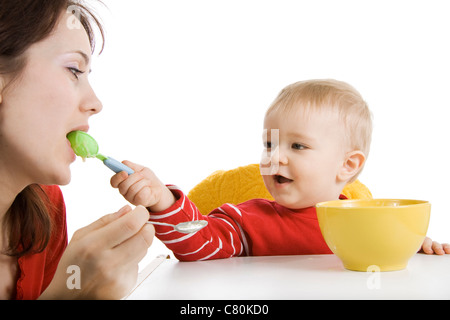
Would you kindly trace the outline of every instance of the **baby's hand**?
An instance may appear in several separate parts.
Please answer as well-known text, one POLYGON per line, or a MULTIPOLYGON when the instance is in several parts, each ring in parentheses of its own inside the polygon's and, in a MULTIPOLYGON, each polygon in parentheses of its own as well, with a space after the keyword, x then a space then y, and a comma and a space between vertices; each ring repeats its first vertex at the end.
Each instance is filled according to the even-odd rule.
POLYGON ((130 175, 123 171, 116 174, 111 178, 111 183, 112 187, 117 188, 127 201, 135 205, 141 205, 146 207, 151 211, 155 212, 162 211, 170 207, 176 201, 175 198, 171 192, 156 176, 151 170, 147 168, 129 161, 123 161, 123 163, 133 169, 135 172, 130 175))
POLYGON ((435 241, 433 241, 428 237, 426 237, 422 245, 422 247, 420 252, 422 252, 426 254, 432 254, 434 253, 439 255, 450 254, 450 244, 445 243, 441 244, 435 241))

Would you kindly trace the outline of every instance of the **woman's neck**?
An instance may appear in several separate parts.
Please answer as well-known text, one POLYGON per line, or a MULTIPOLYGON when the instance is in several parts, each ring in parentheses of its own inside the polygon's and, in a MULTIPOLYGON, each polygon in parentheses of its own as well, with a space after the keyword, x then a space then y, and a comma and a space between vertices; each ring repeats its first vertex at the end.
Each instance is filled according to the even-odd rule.
POLYGON ((18 193, 10 193, 9 190, 3 190, 5 189, 0 187, 0 195, 1 193, 0 202, 0 237, 1 237, 4 231, 3 224, 5 216, 12 204, 14 200, 18 193))

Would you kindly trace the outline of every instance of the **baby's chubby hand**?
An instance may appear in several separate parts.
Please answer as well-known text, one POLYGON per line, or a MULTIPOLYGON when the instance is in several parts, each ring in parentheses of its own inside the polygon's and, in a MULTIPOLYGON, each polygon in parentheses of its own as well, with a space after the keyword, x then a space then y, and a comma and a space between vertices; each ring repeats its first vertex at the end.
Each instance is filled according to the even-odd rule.
POLYGON ((141 205, 147 207, 150 211, 157 212, 165 210, 175 203, 176 199, 171 192, 157 177, 149 168, 139 165, 129 161, 123 161, 123 163, 135 171, 133 174, 129 175, 123 171, 116 174, 111 178, 111 186, 118 189, 125 199, 134 205, 141 205))
POLYGON ((422 252, 426 254, 435 254, 439 255, 450 254, 450 244, 444 243, 442 244, 435 241, 433 241, 428 237, 426 237, 422 245, 420 252, 422 252))

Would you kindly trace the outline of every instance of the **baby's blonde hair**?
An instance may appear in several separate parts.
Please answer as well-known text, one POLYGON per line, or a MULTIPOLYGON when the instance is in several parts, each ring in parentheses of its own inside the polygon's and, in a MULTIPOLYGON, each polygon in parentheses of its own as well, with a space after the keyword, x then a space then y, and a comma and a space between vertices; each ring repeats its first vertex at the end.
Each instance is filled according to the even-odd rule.
POLYGON ((372 118, 371 113, 366 103, 357 90, 350 85, 344 82, 331 79, 326 79, 322 80, 310 80, 297 82, 287 86, 282 90, 266 112, 266 116, 273 112, 283 112, 287 113, 301 109, 304 111, 338 111, 339 119, 345 127, 346 139, 352 151, 357 150, 363 152, 367 159, 369 153, 372 133, 372 118))

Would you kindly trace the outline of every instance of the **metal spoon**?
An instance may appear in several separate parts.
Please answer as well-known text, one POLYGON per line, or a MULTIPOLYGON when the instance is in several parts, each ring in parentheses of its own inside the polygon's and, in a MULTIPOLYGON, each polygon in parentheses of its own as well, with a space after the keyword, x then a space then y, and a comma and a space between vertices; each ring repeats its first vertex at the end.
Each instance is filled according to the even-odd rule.
POLYGON ((183 222, 176 225, 165 223, 152 221, 148 221, 145 223, 157 225, 168 226, 173 227, 174 230, 179 232, 188 234, 189 233, 193 233, 198 231, 205 227, 208 223, 206 220, 197 220, 193 221, 183 222))

